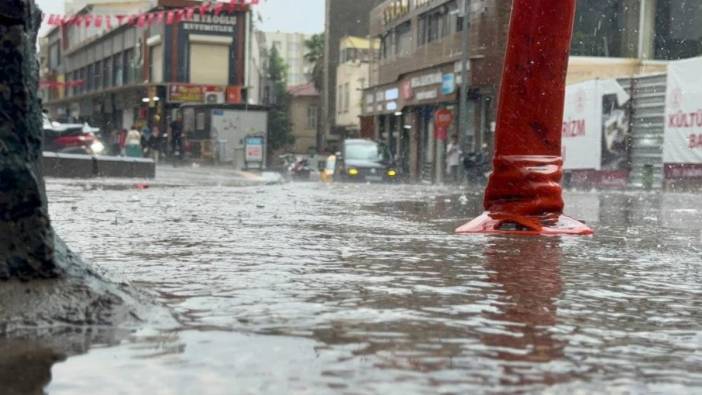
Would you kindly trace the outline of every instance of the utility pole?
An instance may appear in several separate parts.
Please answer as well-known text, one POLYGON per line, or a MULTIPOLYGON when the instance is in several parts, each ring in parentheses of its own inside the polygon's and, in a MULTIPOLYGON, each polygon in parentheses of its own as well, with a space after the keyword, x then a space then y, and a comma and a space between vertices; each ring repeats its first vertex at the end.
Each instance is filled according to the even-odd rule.
MULTIPOLYGON (((475 150, 475 136, 471 135, 468 142, 466 141, 467 124, 468 126, 467 112, 468 108, 467 104, 469 84, 468 77, 469 47, 469 31, 470 25, 469 20, 470 0, 463 0, 462 42, 461 75, 461 83, 459 103, 459 112, 458 129, 459 143, 462 148, 469 144, 469 148, 471 152, 475 150)), ((463 167, 459 166, 462 174, 463 167)))

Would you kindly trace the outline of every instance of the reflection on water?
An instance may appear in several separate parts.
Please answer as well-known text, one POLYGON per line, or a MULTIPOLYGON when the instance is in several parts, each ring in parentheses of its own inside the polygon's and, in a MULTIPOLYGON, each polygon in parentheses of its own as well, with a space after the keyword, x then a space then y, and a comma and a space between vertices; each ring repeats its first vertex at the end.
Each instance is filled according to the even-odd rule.
MULTIPOLYGON (((593 238, 464 237, 451 234, 454 228, 481 211, 478 193, 457 195, 446 189, 414 186, 319 185, 312 184, 243 188, 221 186, 137 191, 103 188, 74 188, 65 183, 50 183, 51 211, 57 227, 71 245, 112 276, 124 278, 152 293, 175 313, 178 326, 167 330, 148 327, 116 341, 85 341, 84 353, 53 365, 49 394, 210 393, 382 393, 569 392, 687 392, 702 382, 702 289, 700 233, 702 226, 696 200, 684 195, 569 193, 569 214, 585 220, 599 231, 593 238)), ((27 355, 43 350, 29 340, 27 355)), ((57 358, 47 355, 43 366, 49 367, 57 358)), ((34 379, 38 384, 48 380, 45 374, 34 379)), ((0 362, 14 361, 0 353, 0 362)))
POLYGON ((557 324, 557 311, 556 302, 562 291, 562 281, 560 273, 561 252, 559 239, 527 238, 498 238, 488 242, 485 253, 489 281, 499 285, 502 291, 495 303, 498 311, 484 313, 486 318, 503 323, 505 332, 482 336, 482 341, 492 350, 497 350, 495 355, 499 360, 547 363, 561 358, 566 344, 564 340, 555 339, 551 330, 557 324))

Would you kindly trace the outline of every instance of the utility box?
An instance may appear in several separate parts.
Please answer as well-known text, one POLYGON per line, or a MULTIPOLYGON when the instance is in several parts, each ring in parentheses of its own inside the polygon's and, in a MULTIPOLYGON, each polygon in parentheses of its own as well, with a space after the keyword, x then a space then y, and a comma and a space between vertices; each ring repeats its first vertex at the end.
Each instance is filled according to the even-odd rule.
MULTIPOLYGON (((258 138, 267 143, 268 119, 268 109, 264 106, 212 104, 183 104, 180 110, 183 116, 183 130, 190 146, 190 154, 193 159, 216 164, 228 164, 239 170, 249 168, 247 157, 247 139, 258 138)), ((261 148, 261 170, 265 167, 267 156, 266 143, 261 148)))

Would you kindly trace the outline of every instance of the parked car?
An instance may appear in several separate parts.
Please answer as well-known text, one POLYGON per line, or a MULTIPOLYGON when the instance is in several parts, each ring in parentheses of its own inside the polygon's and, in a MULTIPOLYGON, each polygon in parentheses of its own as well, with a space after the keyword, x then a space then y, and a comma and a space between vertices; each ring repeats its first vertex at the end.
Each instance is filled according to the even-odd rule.
POLYGON ((392 158, 390 151, 386 145, 371 140, 361 139, 349 139, 344 141, 341 152, 337 156, 338 166, 337 175, 341 181, 358 182, 393 182, 399 180, 399 172, 392 158))
POLYGON ((99 129, 90 127, 86 124, 67 124, 49 121, 45 116, 43 124, 43 150, 49 152, 65 153, 70 154, 100 155, 104 152, 105 148, 103 144, 95 135, 99 133, 99 129))

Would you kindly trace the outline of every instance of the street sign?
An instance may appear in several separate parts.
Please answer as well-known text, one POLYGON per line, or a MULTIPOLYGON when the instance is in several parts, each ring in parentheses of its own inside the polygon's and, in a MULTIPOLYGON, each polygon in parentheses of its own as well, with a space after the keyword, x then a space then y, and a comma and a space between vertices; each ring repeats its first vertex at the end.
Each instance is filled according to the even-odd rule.
POLYGON ((444 141, 448 139, 448 129, 453 122, 453 115, 451 111, 444 109, 442 109, 435 112, 435 138, 438 140, 444 141))
POLYGON ((264 157, 264 147, 265 141, 264 137, 260 136, 248 136, 245 140, 245 160, 247 168, 256 168, 263 169, 264 157))

